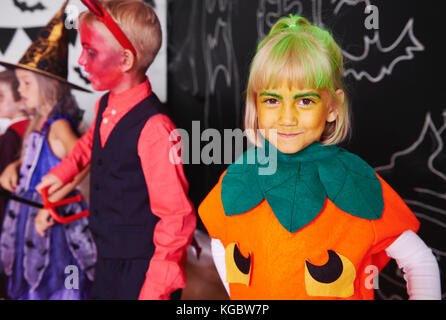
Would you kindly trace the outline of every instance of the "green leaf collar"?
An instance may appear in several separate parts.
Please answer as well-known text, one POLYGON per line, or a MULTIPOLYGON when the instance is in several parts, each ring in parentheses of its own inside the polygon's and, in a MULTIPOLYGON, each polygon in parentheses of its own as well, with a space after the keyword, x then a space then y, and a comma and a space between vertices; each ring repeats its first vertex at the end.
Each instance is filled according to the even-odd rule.
POLYGON ((341 210, 357 217, 372 220, 381 218, 384 205, 381 184, 372 168, 359 157, 337 146, 325 146, 317 142, 294 154, 284 154, 279 151, 264 138, 264 148, 254 147, 249 149, 235 162, 228 167, 227 172, 222 181, 221 198, 226 216, 243 214, 256 206, 265 199, 284 228, 293 233, 299 230, 313 220, 322 210, 327 197, 341 210), (264 174, 266 167, 275 169, 274 174, 264 174))

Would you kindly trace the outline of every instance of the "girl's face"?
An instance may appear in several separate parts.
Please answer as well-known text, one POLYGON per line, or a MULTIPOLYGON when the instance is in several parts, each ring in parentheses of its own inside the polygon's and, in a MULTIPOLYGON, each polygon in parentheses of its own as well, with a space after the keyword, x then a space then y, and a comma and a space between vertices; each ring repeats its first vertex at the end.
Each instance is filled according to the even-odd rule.
MULTIPOLYGON (((266 89, 257 93, 257 101, 258 123, 259 129, 265 129, 264 135, 266 139, 277 148, 280 152, 290 154, 300 151, 314 142, 319 141, 322 134, 325 128, 326 122, 331 122, 335 121, 338 115, 338 109, 329 93, 325 90, 309 88, 304 89, 290 88, 285 84, 275 88, 266 89)), ((336 92, 340 100, 337 102, 343 102, 343 93, 341 89, 336 92)))
POLYGON ((94 90, 101 91, 112 90, 118 86, 121 82, 123 74, 119 67, 121 59, 121 54, 122 50, 117 42, 109 33, 104 24, 97 22, 90 23, 81 23, 79 31, 82 47, 83 49, 78 61, 79 65, 83 66, 88 78, 94 90))
POLYGON ((40 103, 39 98, 40 100, 39 88, 36 76, 32 71, 21 69, 16 69, 16 76, 19 82, 18 90, 21 96, 23 102, 28 110, 34 110, 40 107, 40 103))
POLYGON ((9 83, 0 81, 0 118, 7 118, 12 119, 15 115, 19 109, 18 102, 15 101, 14 98, 12 91, 11 85, 9 83))

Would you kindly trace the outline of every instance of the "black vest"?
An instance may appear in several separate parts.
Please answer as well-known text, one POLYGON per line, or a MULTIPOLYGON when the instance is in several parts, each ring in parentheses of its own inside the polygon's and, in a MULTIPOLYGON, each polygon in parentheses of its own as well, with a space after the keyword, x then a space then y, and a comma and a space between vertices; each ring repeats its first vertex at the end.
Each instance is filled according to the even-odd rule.
POLYGON ((89 224, 94 236, 98 251, 98 258, 133 259, 150 259, 154 251, 153 234, 154 228, 159 219, 151 211, 147 186, 142 169, 137 147, 140 134, 145 124, 153 115, 166 112, 156 95, 152 94, 130 110, 116 125, 108 138, 103 149, 100 145, 99 130, 102 120, 102 115, 108 103, 108 93, 102 97, 97 115, 92 149, 90 185, 90 211, 89 224))

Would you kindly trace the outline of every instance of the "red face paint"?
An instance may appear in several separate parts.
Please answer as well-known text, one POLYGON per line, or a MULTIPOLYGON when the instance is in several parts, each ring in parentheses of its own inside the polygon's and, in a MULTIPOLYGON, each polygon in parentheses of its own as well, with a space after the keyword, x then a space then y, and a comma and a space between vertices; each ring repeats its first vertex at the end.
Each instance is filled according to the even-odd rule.
POLYGON ((113 92, 121 82, 124 74, 120 69, 121 53, 122 50, 112 36, 107 36, 108 29, 99 22, 94 22, 91 24, 85 23, 81 24, 79 29, 80 39, 82 46, 82 52, 79 58, 78 63, 83 66, 86 73, 88 73, 87 78, 91 83, 94 90, 101 91, 109 90, 113 92))

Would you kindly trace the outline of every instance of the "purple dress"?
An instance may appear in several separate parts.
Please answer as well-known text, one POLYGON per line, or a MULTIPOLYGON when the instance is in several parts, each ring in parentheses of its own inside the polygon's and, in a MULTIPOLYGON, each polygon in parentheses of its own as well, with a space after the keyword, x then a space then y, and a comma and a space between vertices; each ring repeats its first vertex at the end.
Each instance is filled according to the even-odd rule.
MULTIPOLYGON (((79 219, 69 224, 56 224, 47 230, 44 238, 37 234, 34 225, 35 216, 40 209, 9 200, 6 211, 0 241, 0 256, 4 271, 8 277, 8 295, 10 299, 27 300, 44 300, 87 299, 94 275, 94 267, 96 260, 96 247, 89 229, 87 218, 79 219)), ((61 160, 54 155, 48 143, 47 137, 49 125, 61 116, 49 120, 42 133, 34 131, 27 137, 22 164, 20 168, 19 183, 15 191, 17 196, 41 203, 41 196, 36 192, 35 187, 49 170, 58 164, 61 160)), ((63 216, 79 212, 87 208, 86 202, 76 202, 59 208, 58 213, 63 216)), ((67 198, 79 193, 76 190, 67 196, 67 198)))

